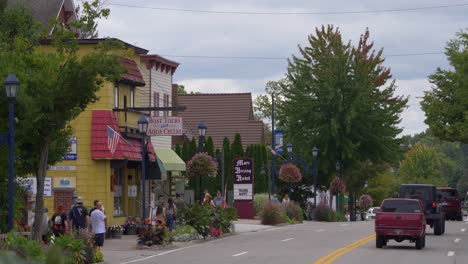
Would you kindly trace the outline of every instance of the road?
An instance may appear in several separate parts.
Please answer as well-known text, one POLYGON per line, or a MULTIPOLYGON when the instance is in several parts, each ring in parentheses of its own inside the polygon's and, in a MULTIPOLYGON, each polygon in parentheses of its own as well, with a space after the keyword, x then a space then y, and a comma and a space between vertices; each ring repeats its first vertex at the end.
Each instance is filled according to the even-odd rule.
POLYGON ((412 243, 406 242, 398 243, 394 241, 389 242, 387 247, 380 249, 375 248, 375 240, 373 234, 373 220, 364 222, 338 223, 308 222, 301 224, 269 229, 263 231, 241 234, 201 243, 196 243, 186 247, 164 251, 145 251, 145 254, 122 260, 121 264, 143 264, 154 263, 183 264, 187 263, 194 264, 246 263, 251 264, 257 263, 274 264, 326 264, 365 263, 391 264, 400 263, 441 264, 450 263, 468 263, 468 222, 446 222, 446 233, 442 236, 434 236, 431 229, 427 228, 426 248, 417 251, 412 243))

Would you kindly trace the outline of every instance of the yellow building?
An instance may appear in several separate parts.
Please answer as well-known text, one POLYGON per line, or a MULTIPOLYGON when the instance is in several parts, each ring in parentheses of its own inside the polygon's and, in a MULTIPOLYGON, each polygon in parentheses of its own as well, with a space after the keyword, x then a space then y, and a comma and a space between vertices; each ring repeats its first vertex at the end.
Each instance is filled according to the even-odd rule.
MULTIPOLYGON (((133 55, 121 59, 121 63, 128 70, 119 81, 113 83, 107 82, 98 93, 99 100, 92 104, 71 123, 74 130, 74 136, 71 140, 71 148, 64 161, 50 167, 47 172, 45 205, 49 210, 50 215, 60 203, 69 209, 74 202, 74 194, 83 198, 85 207, 91 208, 95 199, 100 200, 104 205, 108 225, 123 224, 128 216, 141 216, 142 199, 141 176, 141 137, 138 130, 137 120, 143 115, 148 116, 148 112, 141 112, 132 110, 122 111, 120 109, 138 107, 144 93, 138 92, 137 87, 145 87, 145 82, 140 71, 140 55, 147 54, 147 50, 125 43, 125 47, 134 51, 133 55)), ((80 48, 80 54, 85 54, 97 46, 104 39, 86 39, 79 40, 80 48)), ((148 139, 149 159, 155 162, 155 154, 150 140, 148 139)), ((149 178, 146 182, 146 200, 150 197, 150 183, 152 182, 149 178)), ((48 44, 44 43, 46 51, 48 44)))

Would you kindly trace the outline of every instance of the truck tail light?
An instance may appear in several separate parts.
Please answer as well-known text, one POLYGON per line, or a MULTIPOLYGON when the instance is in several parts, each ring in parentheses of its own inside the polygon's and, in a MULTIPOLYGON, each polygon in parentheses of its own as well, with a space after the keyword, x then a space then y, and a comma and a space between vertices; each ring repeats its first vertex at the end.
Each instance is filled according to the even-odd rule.
POLYGON ((437 205, 437 203, 436 202, 432 202, 432 206, 434 209, 437 205))

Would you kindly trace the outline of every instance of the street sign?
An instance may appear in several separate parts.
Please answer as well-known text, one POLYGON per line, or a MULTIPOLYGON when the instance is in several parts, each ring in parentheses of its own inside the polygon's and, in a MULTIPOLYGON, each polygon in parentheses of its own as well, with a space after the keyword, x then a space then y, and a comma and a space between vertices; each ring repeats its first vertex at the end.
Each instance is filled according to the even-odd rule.
POLYGON ((181 117, 148 117, 148 125, 147 136, 178 136, 183 134, 183 123, 181 117))
POLYGON ((77 138, 75 137, 69 139, 69 149, 67 153, 64 158, 64 160, 77 160, 77 138))
POLYGON ((240 158, 233 160, 233 167, 234 207, 237 209, 238 215, 241 218, 251 219, 254 217, 253 210, 253 204, 254 196, 253 192, 254 176, 254 160, 251 158, 240 158))

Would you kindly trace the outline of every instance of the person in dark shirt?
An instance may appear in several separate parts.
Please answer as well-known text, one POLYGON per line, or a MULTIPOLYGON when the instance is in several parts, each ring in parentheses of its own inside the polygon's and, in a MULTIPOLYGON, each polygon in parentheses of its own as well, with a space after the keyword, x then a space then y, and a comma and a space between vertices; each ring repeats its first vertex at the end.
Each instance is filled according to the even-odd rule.
POLYGON ((86 229, 88 225, 89 221, 89 216, 87 208, 83 205, 83 201, 81 197, 78 197, 76 201, 76 205, 72 207, 72 208, 69 214, 70 225, 71 225, 73 231, 78 231, 82 229, 86 229))
POLYGON ((67 218, 66 214, 62 205, 59 205, 51 219, 53 226, 53 232, 54 236, 59 236, 64 234, 67 228, 66 221, 67 223, 67 218))

